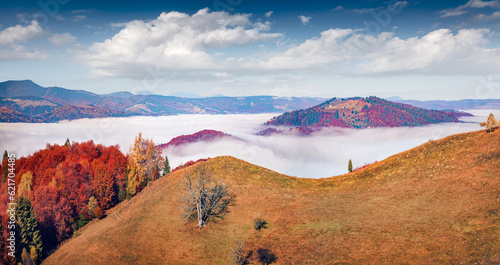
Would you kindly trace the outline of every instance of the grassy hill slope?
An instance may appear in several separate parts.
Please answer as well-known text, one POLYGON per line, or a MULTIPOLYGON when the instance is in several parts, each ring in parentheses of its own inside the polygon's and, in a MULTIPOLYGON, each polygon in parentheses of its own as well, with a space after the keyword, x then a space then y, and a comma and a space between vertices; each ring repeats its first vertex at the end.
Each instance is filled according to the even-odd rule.
POLYGON ((237 196, 235 205, 225 220, 209 224, 203 229, 198 229, 182 220, 181 201, 183 169, 155 182, 131 200, 123 202, 108 212, 106 218, 94 221, 85 227, 80 235, 67 241, 52 255, 43 264, 228 264, 231 260, 231 248, 235 248, 238 240, 245 240, 248 251, 261 247, 270 249, 278 258, 277 264, 399 264, 404 263, 425 264, 492 263, 500 261, 500 130, 488 134, 482 131, 456 135, 430 142, 377 163, 354 173, 325 179, 302 179, 282 175, 231 157, 218 157, 205 162, 215 175, 225 180, 237 196), (269 228, 259 231, 253 230, 252 221, 257 214, 269 221, 269 228))

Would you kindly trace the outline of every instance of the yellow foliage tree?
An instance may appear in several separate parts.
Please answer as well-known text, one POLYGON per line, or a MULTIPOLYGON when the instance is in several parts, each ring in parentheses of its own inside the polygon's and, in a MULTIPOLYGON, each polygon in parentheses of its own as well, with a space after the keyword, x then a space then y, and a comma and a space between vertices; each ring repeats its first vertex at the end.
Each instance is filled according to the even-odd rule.
POLYGON ((163 160, 161 156, 161 150, 155 146, 154 142, 150 139, 144 139, 141 133, 139 133, 130 149, 127 168, 128 172, 127 179, 127 192, 129 197, 135 195, 136 192, 144 187, 149 183, 157 179, 158 177, 158 170, 159 166, 163 160))
POLYGON ((32 180, 33 176, 31 172, 29 171, 21 175, 21 181, 18 187, 18 192, 19 196, 23 196, 27 198, 29 198, 31 194, 32 186, 32 180))
POLYGON ((88 212, 90 216, 94 217, 94 213, 96 209, 98 204, 96 198, 93 196, 92 195, 89 199, 89 201, 87 207, 88 212))
POLYGON ((500 122, 496 120, 493 114, 491 112, 486 122, 479 124, 483 127, 486 127, 486 131, 489 132, 491 132, 498 128, 500 126, 500 122))

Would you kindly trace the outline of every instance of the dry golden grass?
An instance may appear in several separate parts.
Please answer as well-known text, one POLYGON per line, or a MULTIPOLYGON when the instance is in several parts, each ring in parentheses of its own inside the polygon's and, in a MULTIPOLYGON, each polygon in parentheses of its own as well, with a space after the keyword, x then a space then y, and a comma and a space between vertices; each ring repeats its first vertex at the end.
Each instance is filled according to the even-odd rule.
POLYGON ((180 203, 184 174, 182 170, 158 180, 128 202, 123 202, 108 212, 105 219, 94 221, 85 227, 79 236, 64 243, 44 264, 231 264, 231 248, 235 248, 239 240, 246 241, 246 249, 269 248, 278 258, 278 264, 498 264, 500 258, 500 129, 492 133, 482 131, 456 135, 430 142, 377 163, 354 173, 325 179, 302 179, 282 175, 231 157, 218 157, 205 162, 214 172, 215 176, 225 180, 237 196, 235 205, 225 220, 209 224, 203 230, 183 221, 180 203), (258 214, 269 222, 268 229, 254 231, 252 221, 258 214))

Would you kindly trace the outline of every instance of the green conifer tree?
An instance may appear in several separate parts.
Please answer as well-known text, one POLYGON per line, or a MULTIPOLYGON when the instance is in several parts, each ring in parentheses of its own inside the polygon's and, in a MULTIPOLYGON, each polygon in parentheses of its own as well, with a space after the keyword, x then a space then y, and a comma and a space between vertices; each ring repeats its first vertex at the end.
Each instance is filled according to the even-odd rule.
POLYGON ((5 150, 3 156, 2 162, 1 162, 3 167, 2 178, 2 182, 3 184, 6 180, 8 175, 8 169, 7 162, 3 162, 7 159, 8 159, 8 154, 7 150, 5 150))
POLYGON ((16 258, 19 263, 24 258, 33 257, 37 260, 32 260, 33 264, 38 264, 39 259, 41 255, 43 247, 37 220, 35 214, 33 207, 29 199, 24 197, 20 197, 18 201, 18 207, 16 215, 17 224, 16 228, 20 241, 19 247, 16 246, 16 258), (26 253, 23 258, 22 252, 26 253))
POLYGON ((350 158, 348 165, 348 170, 349 172, 353 172, 353 166, 352 161, 350 158))
POLYGON ((170 173, 171 171, 170 165, 169 162, 168 158, 165 154, 165 162, 164 166, 163 173, 162 175, 164 176, 170 173))
POLYGON ((68 137, 64 145, 67 147, 69 147, 71 144, 69 139, 68 137))

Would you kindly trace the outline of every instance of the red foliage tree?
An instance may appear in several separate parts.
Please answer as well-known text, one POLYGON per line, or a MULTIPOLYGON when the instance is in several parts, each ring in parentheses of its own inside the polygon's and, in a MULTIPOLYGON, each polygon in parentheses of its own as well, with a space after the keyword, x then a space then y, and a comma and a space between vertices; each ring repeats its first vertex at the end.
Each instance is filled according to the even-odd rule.
MULTIPOLYGON (((119 202, 118 194, 124 193, 127 158, 121 153, 118 146, 105 147, 89 141, 81 143, 73 142, 70 146, 47 145, 45 149, 37 151, 31 156, 19 158, 16 162, 16 182, 21 183, 21 175, 29 171, 33 174, 31 187, 32 203, 40 226, 45 255, 51 252, 63 240, 68 238, 78 226, 78 221, 82 212, 87 220, 91 217, 87 214, 87 205, 91 196, 96 196, 98 203, 97 217, 101 217, 105 211, 119 202)), ((2 226, 7 233, 8 218, 6 210, 8 200, 7 183, 3 182, 0 193, 0 216, 2 226)))
POLYGON ((94 195, 97 200, 98 204, 101 209, 107 209, 111 207, 116 199, 116 183, 115 179, 108 170, 107 166, 103 162, 99 160, 95 160, 92 165, 94 174, 93 184, 92 186, 94 195))
POLYGON ((45 185, 37 188, 34 192, 33 206, 39 223, 42 239, 44 243, 44 249, 50 250, 56 247, 58 243, 70 236, 71 232, 71 223, 72 209, 66 198, 62 197, 57 187, 45 185))

